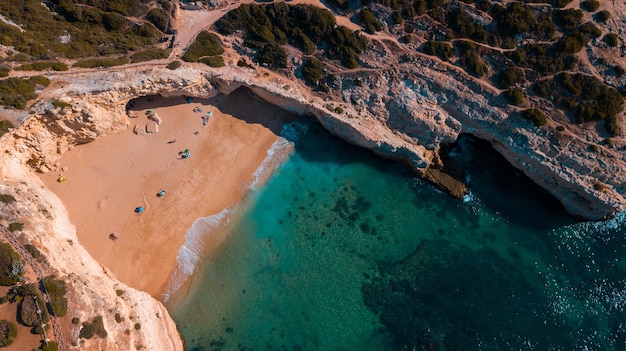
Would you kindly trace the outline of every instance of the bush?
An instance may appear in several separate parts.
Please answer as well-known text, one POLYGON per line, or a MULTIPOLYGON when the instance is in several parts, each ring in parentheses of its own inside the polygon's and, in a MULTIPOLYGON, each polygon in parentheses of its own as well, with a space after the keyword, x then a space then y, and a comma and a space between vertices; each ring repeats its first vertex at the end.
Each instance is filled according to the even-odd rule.
POLYGON ((152 50, 147 50, 135 53, 130 58, 132 63, 144 62, 149 61, 169 58, 170 50, 162 49, 150 49, 152 50))
POLYGON ((615 65, 613 68, 613 70, 615 74, 617 77, 621 77, 626 71, 624 68, 619 65, 615 65))
POLYGON ((11 69, 8 67, 4 66, 0 66, 0 77, 8 77, 11 69))
POLYGON ((621 134, 621 130, 616 115, 610 115, 612 116, 608 116, 605 120, 605 130, 607 131, 609 135, 613 137, 618 136, 621 134))
POLYGON ((595 16, 597 20, 603 22, 609 19, 611 16, 610 12, 606 10, 601 10, 603 11, 599 11, 595 16))
MULTIPOLYGON (((0 194, 0 202, 4 203, 5 204, 10 204, 15 202, 16 201, 15 197, 9 194, 0 194)), ((2 130, 1 122, 6 122, 4 121, 0 121, 0 134, 2 130)), ((10 129, 11 128, 13 127, 11 123, 10 129)))
POLYGON ((61 62, 46 61, 44 62, 36 62, 19 66, 15 68, 15 70, 26 71, 41 71, 47 69, 51 69, 57 71, 67 71, 68 67, 66 64, 61 62))
POLYGON ((315 58, 311 58, 304 61, 302 68, 302 75, 303 79, 312 84, 316 84, 322 77, 324 69, 323 63, 319 60, 315 58))
POLYGON ((74 317, 73 319, 72 317, 71 323, 75 325, 78 325, 80 323, 80 319, 78 317, 74 317))
POLYGON ((146 18, 149 21, 158 29, 163 32, 168 32, 169 28, 170 21, 170 17, 168 13, 162 9, 158 8, 153 8, 147 13, 146 18))
POLYGON ((199 59, 203 57, 210 56, 221 55, 224 51, 221 45, 221 42, 218 36, 213 33, 203 31, 198 35, 193 43, 189 47, 183 56, 183 60, 189 62, 198 62, 199 59))
POLYGON ((84 68, 90 68, 109 67, 123 65, 130 63, 127 57, 120 57, 118 58, 111 58, 89 59, 79 61, 73 64, 73 67, 84 68))
POLYGON ((452 47, 449 43, 436 41, 427 41, 423 47, 423 51, 428 55, 433 55, 439 57, 442 61, 447 61, 454 56, 454 51, 452 47))
POLYGON ((583 12, 581 10, 569 8, 565 10, 557 10, 553 12, 553 16, 556 23, 561 26, 567 31, 571 31, 575 29, 578 25, 583 16, 583 12))
POLYGON ((82 323, 82 328, 79 333, 79 337, 85 339, 89 339, 96 335, 102 339, 107 337, 108 334, 104 327, 102 316, 98 316, 93 319, 92 323, 86 322, 82 323))
POLYGON ((41 253, 36 247, 31 244, 26 244, 25 247, 26 251, 28 251, 34 259, 38 259, 41 257, 41 253))
POLYGON ((523 73, 517 67, 513 66, 509 66, 499 73, 498 78, 498 83, 500 87, 505 89, 516 84, 524 82, 523 73))
POLYGON ((8 321, 4 320, 0 320, 0 348, 5 347, 11 345, 17 334, 17 330, 14 324, 8 321))
POLYGON ((218 68, 216 67, 221 67, 225 66, 224 60, 222 56, 212 56, 208 57, 200 58, 199 62, 208 65, 208 66, 218 68))
POLYGON ((118 313, 116 313, 114 317, 115 317, 115 321, 118 323, 120 323, 125 319, 118 313))
POLYGON ((581 8, 587 11, 592 12, 596 11, 600 6, 600 4, 598 0, 585 0, 581 2, 581 8))
POLYGON ((509 103, 510 103, 517 106, 521 105, 524 101, 524 94, 522 90, 518 88, 513 88, 504 92, 505 97, 509 103))
POLYGON ((618 37, 617 35, 613 33, 610 33, 605 35, 603 40, 607 43, 607 45, 611 47, 615 47, 619 44, 618 37))
POLYGON ((360 15, 361 23, 365 29, 366 33, 372 34, 383 29, 382 25, 370 10, 364 7, 360 15))
POLYGON ((8 78, 0 81, 0 104, 6 106, 12 106, 18 109, 22 109, 26 107, 26 103, 30 100, 37 98, 35 91, 37 84, 46 86, 45 85, 49 84, 49 80, 44 77, 32 77, 27 79, 19 78, 8 78))
POLYGON ((7 286, 15 285, 20 279, 24 273, 24 266, 22 262, 21 258, 13 249, 10 244, 4 243, 0 243, 0 285, 7 286))
POLYGON ((56 280, 54 276, 48 276, 43 279, 43 284, 48 294, 49 298, 49 309, 52 314, 58 317, 63 317, 66 315, 68 302, 65 296, 67 289, 65 282, 62 280, 56 280))
POLYGON ((22 224, 24 223, 17 222, 13 222, 8 226, 8 230, 11 232, 19 231, 23 230, 24 225, 22 224))
POLYGON ((259 52, 257 58, 260 63, 269 65, 275 67, 283 68, 287 67, 287 55, 285 51, 279 46, 275 44, 271 44, 262 48, 259 52))
POLYGON ((72 104, 65 102, 57 100, 53 100, 52 103, 52 105, 56 108, 71 107, 72 105, 72 104))
POLYGON ((42 341, 42 345, 37 349, 33 351, 58 351, 58 345, 53 341, 49 341, 46 345, 46 343, 42 341))
POLYGON ((181 66, 181 62, 177 60, 170 62, 166 67, 171 70, 175 70, 181 66))
POLYGON ((547 119, 544 113, 540 110, 533 108, 522 111, 522 114, 525 119, 533 123, 533 125, 538 126, 542 126, 546 124, 547 123, 547 119))

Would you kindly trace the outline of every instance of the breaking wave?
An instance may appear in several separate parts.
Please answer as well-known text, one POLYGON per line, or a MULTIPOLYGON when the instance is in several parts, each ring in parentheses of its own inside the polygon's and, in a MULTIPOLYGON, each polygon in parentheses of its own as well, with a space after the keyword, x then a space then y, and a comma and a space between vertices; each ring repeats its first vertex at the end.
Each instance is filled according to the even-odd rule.
POLYGON ((167 302, 172 294, 176 292, 194 272, 197 264, 203 254, 209 237, 220 229, 229 224, 231 215, 236 210, 233 208, 227 208, 216 214, 195 220, 191 227, 185 235, 185 241, 182 247, 180 248, 176 259, 177 265, 176 269, 170 278, 166 291, 162 296, 162 301, 167 302))
POLYGON ((283 124, 279 137, 268 150, 266 157, 260 166, 255 172, 251 183, 249 186, 250 189, 256 189, 260 184, 264 184, 271 176, 275 169, 283 163, 289 156, 292 153, 295 142, 303 135, 307 132, 308 128, 307 124, 296 122, 283 124))

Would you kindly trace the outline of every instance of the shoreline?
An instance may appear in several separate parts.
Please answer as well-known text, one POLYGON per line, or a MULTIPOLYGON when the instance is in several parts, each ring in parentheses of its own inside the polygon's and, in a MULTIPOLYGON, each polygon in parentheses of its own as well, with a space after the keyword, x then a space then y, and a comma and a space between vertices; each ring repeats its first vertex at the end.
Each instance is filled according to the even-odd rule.
MULTIPOLYGON (((190 104, 183 97, 165 98, 154 96, 139 98, 130 110, 129 126, 125 132, 109 136, 70 150, 60 159, 61 172, 51 172, 40 175, 46 186, 62 200, 76 229, 79 241, 104 269, 121 281, 160 300, 168 287, 172 274, 177 268, 177 256, 185 241, 185 236, 196 220, 216 214, 239 203, 248 192, 257 171, 267 157, 268 151, 278 139, 282 125, 296 119, 289 112, 255 98, 249 90, 241 89, 228 95, 221 95, 208 99, 194 99, 190 104), (161 121, 158 133, 134 134, 133 130, 142 131, 150 123, 146 115, 148 109, 153 110, 161 121), (204 127, 202 118, 209 111, 213 113, 204 127), (180 153, 188 148, 190 157, 182 158, 180 153), (144 213, 134 213, 134 208, 142 206, 144 213), (155 196, 162 189, 167 191, 164 197, 155 196), (114 232, 118 239, 114 241, 108 238, 114 232), (67 180, 61 183, 56 180, 64 175, 67 180)), ((211 249, 217 248, 223 240, 215 240, 211 249)))

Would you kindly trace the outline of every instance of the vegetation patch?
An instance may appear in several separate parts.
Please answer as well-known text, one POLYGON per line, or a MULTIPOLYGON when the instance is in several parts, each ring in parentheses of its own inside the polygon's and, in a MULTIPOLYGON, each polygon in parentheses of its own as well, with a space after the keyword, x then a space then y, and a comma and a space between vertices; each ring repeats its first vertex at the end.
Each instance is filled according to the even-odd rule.
POLYGON ((10 346, 17 335, 17 330, 14 324, 8 321, 4 320, 0 320, 0 348, 10 346))
POLYGON ((454 51, 452 47, 449 43, 437 41, 427 41, 424 45, 422 49, 427 55, 431 55, 439 57, 442 61, 447 61, 454 56, 454 51))
POLYGON ((54 61, 43 61, 39 62, 35 62, 27 64, 22 65, 15 68, 15 70, 26 71, 40 71, 50 69, 56 71, 67 71, 68 67, 65 63, 54 61))
POLYGON ((168 58, 171 50, 163 49, 152 49, 150 50, 146 50, 138 52, 130 56, 131 63, 136 63, 143 62, 168 58))
MULTIPOLYGON (((15 202, 16 201, 15 197, 9 194, 0 194, 0 202, 4 203, 5 204, 10 204, 15 202)), ((1 127, 1 122, 6 122, 4 121, 0 121, 0 129, 1 127)), ((12 125, 11 126, 12 128, 12 125)))
POLYGON ((372 34, 383 29, 382 25, 371 11, 367 8, 363 8, 360 14, 361 23, 367 33, 372 34))
POLYGON ((21 258, 12 248, 9 244, 5 243, 0 243, 0 285, 7 286, 15 285, 20 280, 24 273, 24 266, 22 262, 21 258))
POLYGON ((507 100, 510 104, 518 106, 522 104, 524 101, 524 93, 521 89, 517 88, 513 88, 504 92, 504 95, 507 100))
POLYGON ((169 29, 171 20, 170 16, 168 12, 160 8, 153 8, 147 13, 146 18, 149 21, 158 29, 163 32, 169 32, 169 29))
POLYGON ((213 56, 205 57, 201 58, 198 62, 203 63, 211 67, 215 67, 216 68, 225 66, 224 60, 222 56, 220 55, 218 56, 213 56))
POLYGON ((179 61, 177 60, 173 60, 175 61, 170 62, 166 67, 171 70, 175 70, 181 66, 183 64, 179 61))
POLYGON ((66 315, 68 302, 65 296, 67 289, 65 282, 62 280, 56 280, 54 276, 48 276, 43 279, 43 284, 48 294, 50 300, 48 306, 49 309, 52 314, 58 317, 63 317, 66 315))
POLYGON ((162 33, 150 23, 137 22, 126 17, 131 16, 142 17, 147 11, 146 4, 139 0, 112 0, 104 1, 82 0, 52 0, 44 2, 37 0, 25 0, 21 1, 0 1, 0 13, 9 20, 20 25, 21 29, 0 21, 0 44, 14 47, 17 52, 40 59, 48 59, 59 55, 69 58, 114 54, 137 50, 145 46, 157 43, 162 33))
POLYGON ((82 322, 82 327, 79 333, 79 337, 85 339, 89 339, 97 335, 100 339, 106 338, 108 334, 104 326, 102 316, 98 316, 93 319, 91 323, 87 322, 82 322))
POLYGON ((213 33, 203 31, 198 35, 193 43, 189 47, 183 56, 183 60, 189 62, 198 62, 200 58, 204 57, 211 56, 221 55, 224 51, 220 40, 218 36, 213 33))
POLYGON ((38 259, 41 257, 41 253, 34 245, 30 244, 27 244, 23 247, 25 247, 26 251, 28 251, 34 259, 38 259))
POLYGON ((547 118, 545 114, 541 110, 533 108, 522 111, 522 116, 527 120, 533 123, 533 125, 538 126, 542 126, 546 124, 547 122, 547 118))
POLYGON ((316 84, 322 77, 324 70, 324 66, 322 62, 316 58, 312 57, 304 61, 302 68, 302 75, 303 79, 312 84, 316 84))
POLYGON ((216 22, 216 28, 222 34, 229 35, 238 30, 244 31, 244 45, 257 50, 259 62, 278 67, 284 67, 286 63, 286 54, 281 45, 290 44, 309 54, 316 49, 325 49, 325 54, 328 58, 341 61, 342 65, 349 68, 355 68, 359 66, 359 56, 367 47, 369 41, 357 32, 353 32, 342 26, 337 26, 333 14, 328 10, 309 5, 289 5, 282 2, 267 5, 245 4, 230 12, 216 22))
POLYGON ((21 78, 8 78, 0 81, 0 104, 4 106, 11 106, 20 109, 25 108, 28 101, 36 98, 37 96, 35 92, 38 84, 41 86, 46 86, 49 84, 49 80, 44 77, 31 77, 27 79, 21 78))
POLYGON ((8 230, 11 232, 20 231, 22 230, 24 226, 23 223, 19 222, 13 222, 8 226, 8 230))
POLYGON ((56 108, 71 107, 72 105, 72 104, 58 100, 53 100, 52 103, 52 105, 56 108))
POLYGON ((101 67, 105 68, 115 66, 124 65, 129 63, 128 57, 120 57, 118 58, 104 58, 88 59, 79 61, 73 64, 73 67, 82 68, 97 68, 101 67))

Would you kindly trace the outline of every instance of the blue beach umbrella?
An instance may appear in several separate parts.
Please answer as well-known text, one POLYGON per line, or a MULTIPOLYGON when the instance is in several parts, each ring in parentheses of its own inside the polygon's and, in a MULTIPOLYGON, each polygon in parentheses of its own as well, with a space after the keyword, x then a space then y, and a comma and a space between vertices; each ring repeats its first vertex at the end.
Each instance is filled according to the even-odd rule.
POLYGON ((138 213, 139 214, 143 212, 144 210, 145 209, 141 206, 135 208, 135 213, 138 213))

